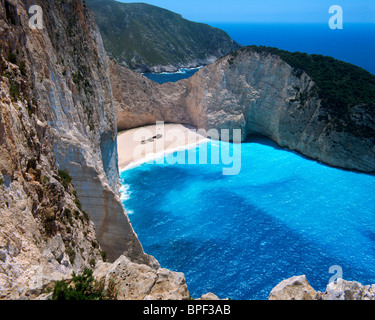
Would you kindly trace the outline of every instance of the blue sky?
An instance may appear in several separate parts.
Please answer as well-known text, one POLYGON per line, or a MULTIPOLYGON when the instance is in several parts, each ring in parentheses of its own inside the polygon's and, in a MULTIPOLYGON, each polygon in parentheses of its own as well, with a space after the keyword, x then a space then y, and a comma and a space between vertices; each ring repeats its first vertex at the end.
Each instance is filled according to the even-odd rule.
POLYGON ((142 2, 158 6, 175 12, 180 14, 185 18, 193 21, 202 22, 286 22, 327 23, 331 15, 328 12, 329 7, 333 5, 338 5, 342 6, 344 14, 344 21, 348 23, 355 22, 371 22, 375 23, 375 0, 153 0, 135 1, 117 0, 124 3, 134 2, 142 2))

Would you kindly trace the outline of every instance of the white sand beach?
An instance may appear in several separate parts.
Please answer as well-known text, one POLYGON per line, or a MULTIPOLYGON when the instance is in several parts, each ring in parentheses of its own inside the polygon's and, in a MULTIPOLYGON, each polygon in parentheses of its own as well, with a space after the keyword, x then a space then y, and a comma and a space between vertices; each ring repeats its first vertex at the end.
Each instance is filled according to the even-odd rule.
POLYGON ((159 124, 132 129, 118 133, 118 163, 120 171, 126 170, 134 165, 151 160, 156 157, 161 156, 165 153, 173 152, 177 150, 186 148, 209 140, 203 135, 198 133, 195 127, 178 124, 163 124, 159 124))

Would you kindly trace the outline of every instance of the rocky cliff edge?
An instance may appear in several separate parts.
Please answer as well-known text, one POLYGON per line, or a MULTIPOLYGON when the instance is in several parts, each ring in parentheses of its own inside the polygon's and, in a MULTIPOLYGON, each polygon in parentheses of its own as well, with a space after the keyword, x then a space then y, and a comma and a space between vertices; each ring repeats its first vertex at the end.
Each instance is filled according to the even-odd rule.
POLYGON ((112 102, 112 92, 108 71, 108 61, 99 32, 90 13, 80 0, 58 1, 40 0, 38 4, 42 10, 42 29, 29 28, 30 19, 35 12, 28 13, 33 2, 28 1, 0 0, 0 10, 0 183, 0 297, 8 299, 33 298, 52 280, 69 277, 73 271, 80 272, 86 267, 93 268, 102 260, 113 261, 124 253, 131 261, 143 263, 157 269, 159 265, 156 260, 145 254, 139 241, 121 204, 118 192, 119 179, 116 142, 117 132, 116 120, 112 102))

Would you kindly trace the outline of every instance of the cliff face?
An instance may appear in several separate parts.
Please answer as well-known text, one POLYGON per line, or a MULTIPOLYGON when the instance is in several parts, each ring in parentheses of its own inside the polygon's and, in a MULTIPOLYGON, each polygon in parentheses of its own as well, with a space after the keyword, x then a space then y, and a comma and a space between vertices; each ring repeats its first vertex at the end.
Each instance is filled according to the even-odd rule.
POLYGON ((155 124, 156 121, 161 120, 173 123, 193 123, 193 120, 189 113, 184 109, 185 102, 184 97, 187 93, 187 89, 176 83, 168 83, 162 86, 135 72, 112 61, 110 63, 110 76, 114 99, 114 108, 117 114, 117 121, 118 131, 125 130, 142 126, 155 124))
POLYGON ((133 261, 147 263, 157 268, 157 262, 145 254, 122 207, 118 194, 118 178, 116 136, 116 122, 112 102, 112 93, 109 80, 107 59, 98 30, 91 15, 79 0, 65 1, 39 1, 43 14, 44 29, 29 29, 29 1, 0 0, 0 115, 0 285, 2 297, 14 297, 31 294, 29 288, 39 288, 44 278, 58 278, 65 275, 70 275, 72 270, 78 271, 87 266, 92 267, 106 254, 109 261, 113 261, 124 253, 133 261))
POLYGON ((278 56, 266 52, 246 51, 240 50, 201 70, 191 78, 181 84, 189 89, 185 107, 193 117, 196 126, 207 130, 213 128, 242 129, 242 139, 251 134, 258 133, 268 137, 281 146, 298 152, 308 157, 336 167, 358 170, 366 172, 375 172, 375 137, 371 134, 375 128, 375 106, 361 103, 349 108, 345 105, 340 106, 339 112, 322 103, 319 93, 320 89, 309 75, 292 67, 278 56))
POLYGON ((176 83, 157 84, 139 75, 136 81, 126 81, 126 76, 133 77, 130 71, 111 65, 111 81, 117 85, 114 91, 114 103, 118 118, 119 130, 131 128, 158 120, 162 121, 189 124, 205 130, 216 129, 242 129, 242 141, 250 134, 261 134, 275 141, 279 146, 288 148, 318 161, 337 167, 375 173, 375 131, 375 108, 372 104, 360 103, 350 107, 343 105, 334 110, 322 102, 320 95, 321 90, 307 73, 290 65, 279 56, 268 52, 259 52, 255 50, 239 50, 200 70, 190 78, 176 83), (147 118, 140 122, 129 121, 134 114, 147 118), (132 101, 133 96, 137 97, 136 102, 132 101), (118 80, 122 73, 123 79, 118 80))

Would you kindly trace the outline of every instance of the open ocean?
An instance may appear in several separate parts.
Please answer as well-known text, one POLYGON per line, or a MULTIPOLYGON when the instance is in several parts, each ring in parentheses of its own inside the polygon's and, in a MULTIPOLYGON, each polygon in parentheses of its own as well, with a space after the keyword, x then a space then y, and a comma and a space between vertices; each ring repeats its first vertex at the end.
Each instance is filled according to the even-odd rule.
MULTIPOLYGON (((240 44, 245 46, 250 45, 261 45, 275 47, 292 52, 296 51, 331 56, 335 58, 361 67, 375 75, 375 24, 356 24, 344 23, 344 29, 340 30, 331 30, 327 24, 292 24, 232 23, 210 23, 211 26, 219 28, 227 32, 231 38, 240 44)), ((186 78, 194 74, 198 69, 189 70, 183 69, 179 73, 169 74, 150 74, 146 76, 155 81, 160 83, 177 81, 181 79, 186 78)))

